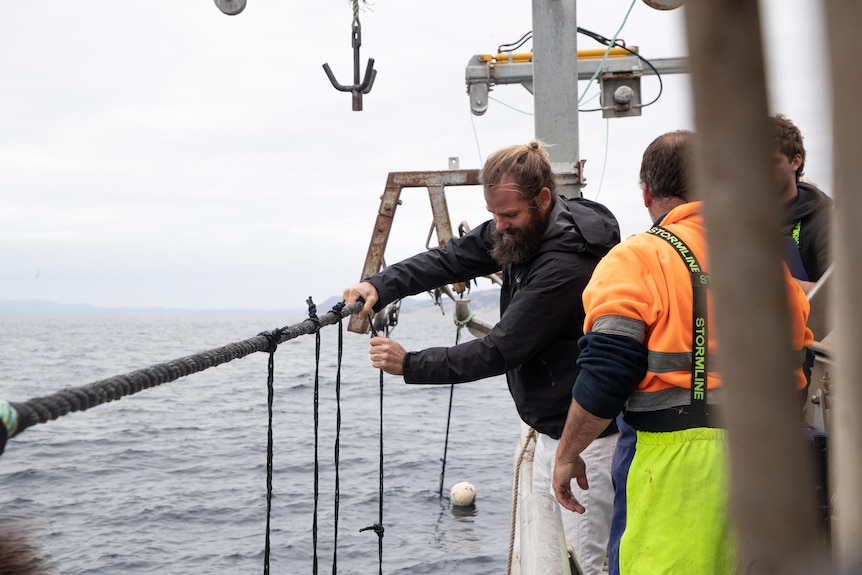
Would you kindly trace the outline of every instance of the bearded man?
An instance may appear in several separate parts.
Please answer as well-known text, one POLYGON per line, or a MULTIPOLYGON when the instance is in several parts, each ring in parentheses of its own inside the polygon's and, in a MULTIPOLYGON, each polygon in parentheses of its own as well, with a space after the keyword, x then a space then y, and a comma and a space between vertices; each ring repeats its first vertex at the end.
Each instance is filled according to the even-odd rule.
MULTIPOLYGON (((370 355, 373 366, 394 375, 402 375, 407 384, 447 384, 469 382, 505 373, 510 391, 521 419, 539 433, 534 461, 533 490, 551 492, 551 476, 557 443, 565 424, 573 384, 577 376, 578 340, 582 337, 585 316, 581 295, 600 259, 620 240, 616 218, 602 205, 582 198, 566 199, 556 194, 556 180, 543 144, 535 140, 526 145, 511 146, 490 155, 482 171, 484 198, 492 218, 462 237, 450 240, 444 248, 427 251, 395 264, 360 283, 344 290, 343 298, 348 305, 362 298, 366 302, 359 315, 369 318, 391 301, 448 284, 503 271, 499 323, 483 338, 445 347, 408 352, 393 339, 372 337, 370 355)), ((616 428, 613 421, 585 455, 590 461, 589 492, 578 493, 589 501, 585 516, 562 510, 567 539, 576 552, 587 575, 600 573, 605 559, 612 512, 611 460, 616 441, 616 428)))

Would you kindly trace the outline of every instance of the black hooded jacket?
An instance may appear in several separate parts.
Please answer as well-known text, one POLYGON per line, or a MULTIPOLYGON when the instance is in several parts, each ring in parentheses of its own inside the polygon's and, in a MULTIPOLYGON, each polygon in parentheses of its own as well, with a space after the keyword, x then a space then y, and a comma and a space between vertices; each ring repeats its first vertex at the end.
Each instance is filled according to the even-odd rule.
MULTIPOLYGON (((577 373, 578 341, 583 334, 584 314, 582 292, 599 260, 620 240, 618 223, 606 206, 584 199, 564 199, 558 196, 552 209, 548 225, 536 255, 527 262, 504 268, 500 299, 500 320, 486 337, 446 348, 442 347, 407 353, 403 363, 405 383, 442 384, 467 382, 505 373, 510 391, 522 420, 538 431, 558 439, 563 430, 577 373)), ((495 228, 493 220, 484 223, 463 237, 450 240, 443 249, 430 250, 388 267, 368 280, 379 291, 376 312, 391 301, 450 283, 467 280, 499 271, 499 265, 489 255, 493 242, 491 233, 495 228)))
POLYGON ((792 235, 795 224, 800 223, 798 247, 803 266, 808 276, 809 281, 818 281, 831 263, 829 247, 829 237, 833 202, 831 198, 816 187, 804 182, 797 182, 798 195, 783 205, 783 226, 782 230, 785 235, 792 235))

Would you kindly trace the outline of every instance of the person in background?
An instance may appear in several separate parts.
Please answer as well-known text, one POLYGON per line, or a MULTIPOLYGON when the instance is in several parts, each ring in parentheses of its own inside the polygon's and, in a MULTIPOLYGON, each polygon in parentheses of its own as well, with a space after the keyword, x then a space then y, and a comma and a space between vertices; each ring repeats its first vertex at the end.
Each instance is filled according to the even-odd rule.
MULTIPOLYGON (((550 477, 557 444, 564 425, 577 372, 578 339, 583 335, 584 310, 581 295, 598 261, 620 240, 618 223, 607 207, 582 198, 566 199, 556 193, 556 184, 546 150, 535 140, 525 145, 510 146, 491 155, 483 167, 482 177, 485 202, 492 218, 462 237, 450 240, 444 248, 427 251, 395 264, 343 292, 346 305, 364 298, 365 304, 359 314, 369 318, 391 301, 448 284, 503 271, 503 282, 500 295, 500 320, 485 337, 456 345, 408 352, 394 340, 382 337, 371 338, 370 356, 373 366, 394 375, 402 375, 407 384, 446 384, 468 382, 505 373, 510 391, 521 419, 538 432, 532 490, 551 492, 550 477)), ((606 554, 612 509, 611 460, 618 434, 614 423, 608 421, 585 456, 591 463, 591 493, 582 495, 592 503, 585 517, 563 510, 565 534, 588 575, 601 573, 606 554)))
POLYGON ((802 180, 806 154, 800 130, 785 116, 778 114, 769 117, 776 148, 774 155, 774 169, 781 196, 782 208, 782 232, 786 239, 786 260, 791 272, 807 294, 830 266, 830 231, 833 202, 831 198, 812 184, 802 180))
MULTIPOLYGON (((572 511, 583 512, 590 506, 573 492, 572 479, 583 489, 589 487, 589 463, 580 456, 593 440, 621 410, 620 435, 613 465, 615 496, 609 555, 609 574, 699 573, 729 574, 738 572, 728 517, 725 430, 719 427, 721 381, 712 361, 717 351, 708 292, 709 268, 701 201, 696 201, 689 187, 691 132, 680 131, 663 134, 648 146, 643 156, 640 175, 644 203, 655 225, 650 231, 635 235, 618 245, 599 263, 584 293, 586 320, 578 363, 580 367, 567 420, 557 453, 552 483, 559 503, 572 511)), ((801 355, 814 338, 806 326, 810 306, 801 288, 786 271, 792 343, 801 355)), ((795 384, 802 390, 806 382, 801 368, 795 372, 795 384)))

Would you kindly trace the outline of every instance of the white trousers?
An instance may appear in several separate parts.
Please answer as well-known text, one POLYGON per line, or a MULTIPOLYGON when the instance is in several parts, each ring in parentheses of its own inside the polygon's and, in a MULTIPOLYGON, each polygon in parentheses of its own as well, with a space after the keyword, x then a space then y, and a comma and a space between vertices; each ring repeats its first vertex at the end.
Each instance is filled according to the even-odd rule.
MULTIPOLYGON (((611 467, 613 455, 619 434, 614 434, 609 436, 595 439, 584 451, 581 456, 585 462, 589 489, 582 491, 574 480, 571 484, 573 493, 586 509, 584 514, 574 513, 560 506, 566 539, 575 551, 586 575, 601 575, 607 552, 613 508, 613 489, 611 475, 611 467)), ((559 441, 540 433, 538 436, 533 465, 533 480, 532 489, 537 492, 550 490, 553 495, 551 481, 556 450, 559 441)))

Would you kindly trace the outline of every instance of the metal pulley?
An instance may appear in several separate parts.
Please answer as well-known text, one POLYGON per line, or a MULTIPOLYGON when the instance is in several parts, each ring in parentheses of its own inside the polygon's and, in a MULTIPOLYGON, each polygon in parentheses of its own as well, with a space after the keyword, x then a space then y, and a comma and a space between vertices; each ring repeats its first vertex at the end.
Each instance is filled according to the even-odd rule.
POLYGON ((241 13, 246 6, 246 0, 214 0, 215 4, 224 14, 232 16, 241 13))

